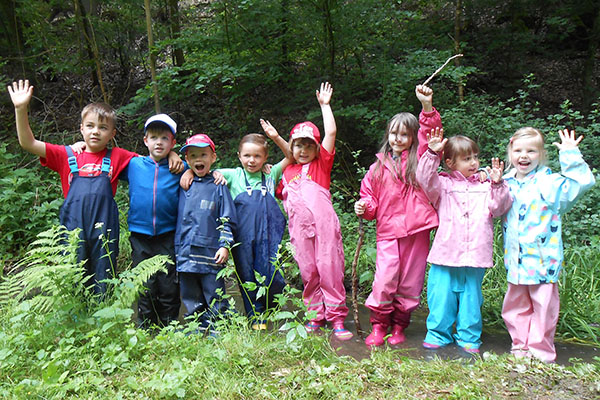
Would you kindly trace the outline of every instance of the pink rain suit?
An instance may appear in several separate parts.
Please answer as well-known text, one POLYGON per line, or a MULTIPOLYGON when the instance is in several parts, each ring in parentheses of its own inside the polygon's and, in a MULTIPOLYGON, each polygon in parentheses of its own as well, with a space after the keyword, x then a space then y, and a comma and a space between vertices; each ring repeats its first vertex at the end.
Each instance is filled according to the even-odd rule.
MULTIPOLYGON (((409 325, 411 312, 419 306, 426 267, 426 259, 428 254, 430 230, 438 225, 438 217, 436 212, 423 191, 398 179, 395 174, 389 157, 383 167, 378 167, 377 163, 372 164, 361 184, 360 197, 367 204, 363 217, 368 220, 377 219, 377 248, 376 269, 372 292, 366 301, 366 305, 371 311, 370 323, 388 326, 392 324, 405 327, 409 325)), ((419 141, 418 156, 420 157, 427 148, 426 134, 436 127, 442 127, 440 114, 434 109, 430 112, 421 112, 419 119, 420 128, 418 133, 419 141)), ((408 152, 401 153, 400 161, 403 175, 406 171, 408 152)), ((384 154, 377 154, 379 160, 384 161, 384 154)))
POLYGON ((308 172, 311 163, 302 165, 302 171, 299 179, 294 179, 288 183, 284 175, 282 181, 284 186, 283 193, 283 203, 289 218, 289 226, 290 240, 295 249, 294 257, 299 267, 304 286, 303 299, 309 311, 315 310, 318 314, 313 320, 318 321, 343 322, 348 313, 348 309, 345 302, 346 294, 343 282, 345 265, 342 239, 339 221, 332 204, 330 192, 310 178, 308 172))

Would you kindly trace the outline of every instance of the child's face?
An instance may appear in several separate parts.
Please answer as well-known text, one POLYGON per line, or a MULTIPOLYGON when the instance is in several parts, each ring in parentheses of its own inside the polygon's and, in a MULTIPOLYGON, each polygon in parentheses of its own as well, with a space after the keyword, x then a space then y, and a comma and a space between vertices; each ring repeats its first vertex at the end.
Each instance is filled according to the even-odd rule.
POLYGON ((144 142, 149 152, 150 157, 157 162, 168 156, 169 153, 175 144, 176 142, 174 137, 172 133, 168 130, 151 130, 149 129, 146 134, 144 138, 144 142))
POLYGON ((511 163, 516 170, 516 179, 522 179, 525 177, 539 165, 541 156, 540 139, 536 137, 525 137, 513 140, 510 155, 511 163))
POLYGON ((94 153, 102 151, 106 148, 108 143, 116 135, 116 129, 114 125, 110 120, 104 119, 100 119, 98 113, 90 112, 84 117, 80 126, 80 131, 86 144, 86 151, 94 153))
POLYGON ((478 154, 471 153, 467 155, 461 155, 457 156, 454 160, 447 159, 446 163, 451 170, 459 171, 466 179, 473 175, 478 171, 480 165, 479 161, 478 154))
POLYGON ((188 148, 185 157, 187 163, 196 176, 202 177, 209 173, 212 165, 216 160, 216 153, 212 151, 211 147, 195 147, 193 146, 188 148))
POLYGON ((400 156, 402 152, 410 148, 412 144, 412 137, 409 131, 403 123, 394 131, 390 131, 388 135, 388 142, 393 151, 393 155, 400 156))
POLYGON ((297 139, 293 142, 292 147, 292 152, 294 160, 299 164, 307 164, 311 162, 316 158, 317 158, 318 152, 317 144, 311 139, 304 138, 302 139, 297 139))
POLYGON ((247 172, 252 173, 259 172, 262 168, 264 164, 267 160, 267 155, 265 150, 263 146, 253 143, 248 142, 243 144, 239 152, 238 153, 238 157, 243 167, 247 172))

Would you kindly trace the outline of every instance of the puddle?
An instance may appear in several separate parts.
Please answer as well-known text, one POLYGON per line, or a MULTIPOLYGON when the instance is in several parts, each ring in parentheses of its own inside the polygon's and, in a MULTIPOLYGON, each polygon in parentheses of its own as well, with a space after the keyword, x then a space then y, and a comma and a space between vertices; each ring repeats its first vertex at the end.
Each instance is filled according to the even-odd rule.
MULTIPOLYGON (((415 359, 433 360, 437 357, 447 360, 462 359, 472 359, 473 355, 468 354, 454 344, 435 350, 429 350, 422 347, 422 342, 426 334, 426 320, 427 314, 425 309, 419 308, 412 314, 411 323, 405 331, 406 341, 393 347, 385 344, 373 351, 383 351, 387 348, 396 350, 399 355, 415 359)), ((337 355, 344 356, 349 356, 357 360, 361 360, 370 357, 372 352, 365 344, 364 340, 371 330, 371 326, 369 322, 369 310, 363 305, 359 305, 359 314, 360 324, 363 331, 363 338, 357 335, 350 298, 347 302, 350 310, 345 322, 346 328, 353 332, 355 336, 349 341, 340 341, 334 335, 330 335, 330 343, 337 355)), ((600 351, 598 347, 562 342, 555 342, 557 354, 557 363, 563 365, 571 365, 569 359, 578 359, 585 362, 595 363, 594 357, 600 357, 600 351)), ((510 337, 506 331, 496 331, 486 330, 484 325, 480 355, 488 351, 499 355, 510 352, 510 337)), ((228 284, 226 290, 235 300, 237 310, 243 314, 243 305, 238 286, 234 284, 228 284)), ((183 322, 184 306, 180 312, 180 321, 183 322)), ((137 318, 137 307, 134 305, 134 322, 137 318)))
MULTIPOLYGON (((396 346, 390 346, 386 344, 374 351, 379 351, 387 348, 397 350, 399 355, 417 359, 431 360, 437 357, 444 359, 469 359, 474 357, 455 345, 451 345, 435 350, 429 350, 422 347, 422 342, 426 334, 426 310, 419 308, 412 314, 411 323, 405 331, 406 341, 396 346)), ((557 354, 557 363, 563 365, 571 365, 569 359, 575 358, 590 363, 595 362, 594 357, 600 357, 600 351, 598 347, 561 342, 555 342, 557 354)), ((356 335, 351 341, 340 341, 332 335, 330 341, 332 347, 338 355, 350 356, 358 360, 370 357, 371 351, 365 344, 363 339, 356 335)), ((499 355, 510 352, 511 339, 506 331, 493 332, 486 330, 484 325, 480 350, 481 354, 488 351, 499 355)), ((370 333, 371 327, 369 320, 369 310, 363 306, 359 306, 359 316, 361 328, 365 331, 363 335, 365 337, 370 333)), ((356 334, 356 329, 352 309, 346 320, 346 327, 356 334)))

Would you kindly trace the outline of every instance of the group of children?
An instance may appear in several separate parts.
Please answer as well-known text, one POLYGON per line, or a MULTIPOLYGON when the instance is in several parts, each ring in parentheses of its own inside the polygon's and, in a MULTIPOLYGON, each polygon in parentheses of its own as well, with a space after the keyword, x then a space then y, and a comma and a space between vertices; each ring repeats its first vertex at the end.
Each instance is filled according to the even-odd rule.
MULTIPOLYGON (((330 323, 335 336, 346 341, 354 335, 343 325, 348 312, 344 283, 344 254, 339 221, 331 203, 330 178, 335 154, 336 124, 330 104, 333 88, 326 82, 315 93, 323 115, 324 137, 312 122, 299 123, 291 130, 289 144, 268 121, 260 120, 264 132, 284 153, 283 159, 269 170, 265 166, 269 152, 265 136, 253 133, 242 137, 237 153, 242 167, 212 171, 216 156, 214 143, 206 134, 194 134, 179 151, 185 155, 185 166, 172 150, 178 126, 167 114, 157 114, 146 121, 143 138, 150 155, 143 157, 119 148, 106 148, 116 132, 114 111, 102 102, 84 107, 80 129, 85 143, 79 150, 36 140, 29 126, 27 108, 34 92, 28 81, 18 81, 7 87, 14 105, 19 142, 24 149, 40 157, 41 163, 60 173, 65 199, 59 219, 69 229, 82 228, 78 259, 84 262, 97 294, 106 290, 102 281, 113 274, 118 252, 118 212, 113 198, 119 178, 129 181, 130 207, 128 218, 133 265, 156 254, 168 254, 176 263, 150 279, 137 307, 142 325, 165 325, 177 318, 181 302, 189 315, 199 315, 202 327, 207 328, 228 308, 223 300, 224 280, 217 275, 231 252, 241 281, 258 284, 241 286, 244 305, 254 329, 267 329, 262 315, 286 284, 275 262, 286 221, 274 197, 280 197, 288 216, 290 240, 304 285, 303 299, 312 317, 305 328, 312 333, 330 323), (104 236, 112 238, 108 255, 99 240, 99 228, 104 236), (260 280, 268 285, 267 293, 258 295, 260 280)), ((504 163, 493 158, 491 167, 479 169, 478 145, 465 136, 444 137, 440 115, 433 106, 433 90, 420 84, 414 91, 423 108, 418 120, 410 113, 396 114, 388 123, 377 158, 362 181, 359 200, 354 207, 357 216, 377 222, 377 256, 373 290, 366 302, 373 330, 364 341, 370 346, 403 343, 412 312, 418 307, 428 261, 431 265, 427 286, 429 311, 424 348, 435 349, 455 342, 468 353, 479 353, 481 330, 482 282, 486 268, 492 268, 493 217, 502 217, 508 285, 502 314, 512 339, 512 354, 553 362, 556 356, 553 339, 559 312, 557 279, 563 264, 560 218, 595 181, 577 146, 581 140, 573 131, 559 131, 561 174, 553 174, 545 165, 544 135, 534 128, 521 128, 510 139, 507 156, 513 168, 503 177, 504 163), (436 234, 430 251, 430 231, 437 228, 436 234), (448 171, 437 173, 442 159, 448 171)))

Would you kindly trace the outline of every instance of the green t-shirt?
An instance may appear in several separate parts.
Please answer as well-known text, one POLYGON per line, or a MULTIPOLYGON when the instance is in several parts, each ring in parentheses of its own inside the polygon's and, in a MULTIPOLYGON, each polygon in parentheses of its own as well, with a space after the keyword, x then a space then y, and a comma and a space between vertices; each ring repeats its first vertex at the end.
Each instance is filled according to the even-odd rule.
MULTIPOLYGON (((261 172, 251 173, 247 172, 241 166, 236 168, 218 169, 218 171, 222 173, 225 178, 232 197, 234 199, 241 193, 246 191, 246 182, 244 177, 244 173, 252 189, 260 189, 261 185, 261 172)), ((274 196, 275 189, 277 186, 282 176, 282 171, 281 162, 280 162, 271 168, 270 174, 265 174, 265 184, 270 194, 274 196)))

